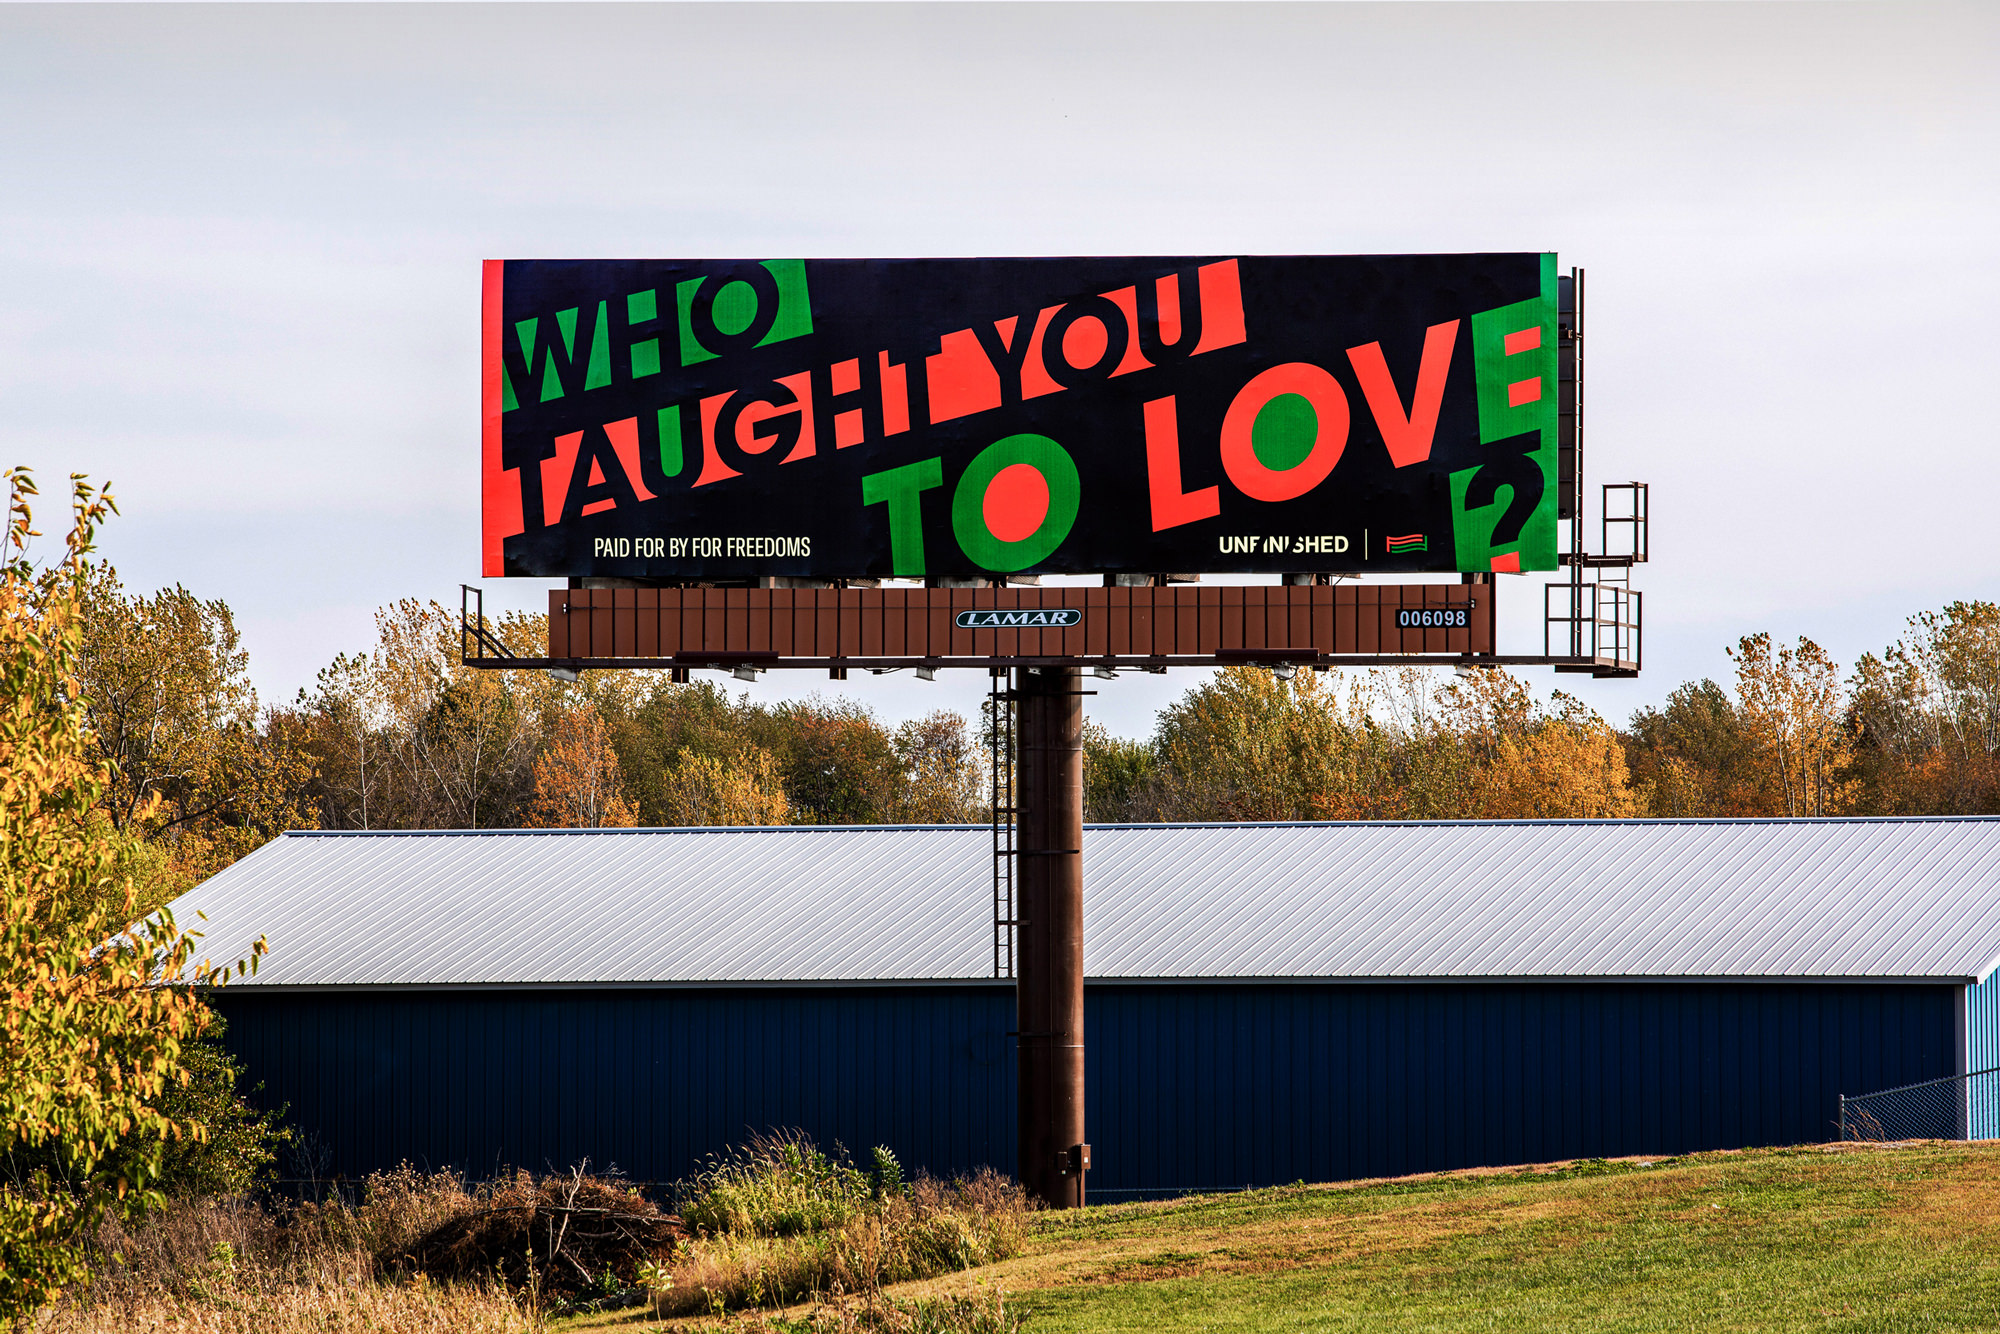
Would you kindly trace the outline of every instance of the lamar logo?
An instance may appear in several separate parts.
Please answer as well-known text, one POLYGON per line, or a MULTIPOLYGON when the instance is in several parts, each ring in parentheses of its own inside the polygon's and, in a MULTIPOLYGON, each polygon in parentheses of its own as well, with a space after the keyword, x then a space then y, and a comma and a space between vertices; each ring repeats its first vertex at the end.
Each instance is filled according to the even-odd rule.
POLYGON ((1029 610, 1008 610, 990 609, 962 611, 955 616, 955 626, 964 629, 1070 628, 1081 624, 1082 609, 1070 608, 1029 610))

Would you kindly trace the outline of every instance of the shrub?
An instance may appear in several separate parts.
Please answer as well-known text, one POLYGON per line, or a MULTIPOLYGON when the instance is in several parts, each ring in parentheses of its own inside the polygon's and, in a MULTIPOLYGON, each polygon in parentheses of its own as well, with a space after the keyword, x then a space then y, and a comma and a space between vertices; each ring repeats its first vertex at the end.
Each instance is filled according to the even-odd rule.
POLYGON ((819 1151, 804 1137, 795 1133, 761 1137, 695 1178, 682 1191, 682 1217, 698 1234, 675 1251, 671 1264, 648 1274, 660 1314, 680 1315, 777 1305, 834 1294, 866 1294, 872 1302, 882 1286, 996 1262, 1018 1252, 1026 1232, 1026 1197, 1017 1185, 990 1171, 949 1183, 923 1178, 905 1185, 899 1162, 886 1147, 875 1150, 872 1171, 864 1172, 819 1151))
MULTIPOLYGON (((846 1223, 878 1190, 868 1175, 818 1150, 809 1138, 798 1132, 778 1132, 753 1138, 745 1145, 730 1149, 716 1164, 684 1184, 678 1192, 680 1218, 700 1235, 748 1237, 786 1237, 826 1231, 846 1223)), ((876 1153, 891 1164, 896 1161, 886 1148, 876 1153)))
POLYGON ((180 1063, 187 1081, 169 1083, 153 1104, 160 1114, 179 1125, 203 1127, 203 1137, 183 1136, 156 1143, 144 1136, 122 1146, 113 1161, 136 1178, 137 1170, 125 1160, 156 1151, 160 1160, 154 1188, 168 1197, 233 1197, 248 1193, 264 1181, 280 1146, 292 1140, 292 1132, 277 1125, 281 1112, 258 1110, 237 1090, 242 1069, 221 1041, 227 1022, 213 1011, 204 1034, 183 1046, 180 1063))

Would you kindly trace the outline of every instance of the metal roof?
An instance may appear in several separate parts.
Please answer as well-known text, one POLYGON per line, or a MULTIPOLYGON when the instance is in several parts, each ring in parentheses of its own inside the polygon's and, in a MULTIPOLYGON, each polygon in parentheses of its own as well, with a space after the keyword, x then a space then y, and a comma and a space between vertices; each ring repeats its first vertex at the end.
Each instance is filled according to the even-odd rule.
MULTIPOLYGON (((1981 978, 2000 963, 2000 818, 1796 821, 1620 821, 1091 826, 1085 836, 1087 975, 1101 979, 1746 978, 1981 978)), ((991 847, 985 826, 292 834, 276 839, 172 904, 184 925, 206 911, 209 957, 234 960, 262 933, 272 950, 254 985, 435 985, 906 981, 987 978, 991 971, 991 847)))

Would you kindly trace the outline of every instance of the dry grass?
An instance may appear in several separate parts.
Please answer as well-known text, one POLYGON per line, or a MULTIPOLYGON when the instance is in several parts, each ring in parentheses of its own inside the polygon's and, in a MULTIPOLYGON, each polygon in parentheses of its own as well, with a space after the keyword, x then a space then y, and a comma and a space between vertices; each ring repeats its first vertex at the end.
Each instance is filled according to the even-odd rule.
POLYGON ((380 1257, 468 1204, 471 1198, 454 1177, 424 1177, 407 1170, 372 1180, 366 1201, 357 1209, 338 1203, 301 1205, 275 1212, 248 1200, 177 1200, 133 1227, 109 1222, 98 1236, 100 1259, 92 1286, 74 1299, 42 1313, 35 1328, 43 1334, 108 1334, 150 1330, 187 1331, 191 1334, 352 1330, 407 1331, 411 1334, 464 1330, 476 1333, 535 1330, 541 1323, 496 1283, 385 1282, 380 1257))
POLYGON ((527 1334, 544 1326, 502 1292, 464 1288, 442 1288, 419 1282, 401 1285, 292 1283, 255 1291, 219 1284, 200 1294, 152 1293, 46 1311, 35 1327, 37 1334, 132 1334, 136 1331, 173 1331, 188 1334, 324 1334, 330 1331, 380 1331, 386 1334, 527 1334))
POLYGON ((948 1184, 923 1179, 905 1186, 885 1151, 872 1175, 826 1159, 797 1138, 772 1140, 695 1183, 722 1229, 682 1242, 680 1222, 619 1183, 573 1173, 539 1179, 523 1174, 470 1188, 456 1176, 404 1169, 369 1177, 358 1207, 339 1201, 265 1207, 247 1200, 176 1201, 133 1227, 108 1224, 98 1238, 97 1278, 91 1288, 41 1318, 47 1334, 106 1334, 114 1330, 528 1330, 548 1314, 653 1297, 660 1311, 716 1314, 815 1296, 829 1300, 798 1334, 999 1334, 1012 1324, 997 1307, 955 1296, 909 1304, 882 1299, 881 1286, 991 1263, 1018 1252, 1028 1233, 1027 1210, 1019 1187, 990 1173, 948 1184))
POLYGON ((470 1189, 451 1174, 424 1174, 408 1168, 369 1177, 358 1207, 339 1201, 266 1206, 244 1199, 175 1201, 134 1226, 107 1223, 97 1238, 96 1278, 88 1289, 41 1317, 47 1331, 176 1330, 525 1330, 539 1327, 538 1312, 571 1306, 623 1284, 631 1292, 641 1265, 664 1257, 676 1229, 671 1219, 624 1187, 577 1172, 540 1180, 522 1175, 470 1189))

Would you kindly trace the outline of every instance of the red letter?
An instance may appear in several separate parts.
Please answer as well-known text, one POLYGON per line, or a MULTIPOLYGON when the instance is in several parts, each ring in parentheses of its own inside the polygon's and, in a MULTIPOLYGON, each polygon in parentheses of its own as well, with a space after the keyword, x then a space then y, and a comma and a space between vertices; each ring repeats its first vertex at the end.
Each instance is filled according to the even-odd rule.
POLYGON ((1246 342, 1245 321, 1241 294, 1238 261, 1231 259, 1200 267, 1197 272, 1202 332, 1193 354, 1246 342))
POLYGON ((1002 406, 1001 378, 984 351, 975 330, 967 329, 940 336, 940 353, 926 358, 931 423, 936 423, 1002 406))
POLYGON ((1241 492, 1253 499, 1269 502, 1292 500, 1307 493, 1327 477, 1343 453, 1350 426, 1348 403, 1337 381, 1321 367, 1297 362, 1274 366, 1253 377, 1236 396, 1225 413, 1220 440, 1220 455, 1226 473, 1241 492), (1314 411, 1315 435, 1306 458, 1282 470, 1270 469, 1254 452, 1254 431, 1257 418, 1272 399, 1289 393, 1303 397, 1314 411))
POLYGON ((1182 487, 1175 398, 1169 397, 1144 403, 1143 407, 1153 532, 1219 515, 1219 486, 1213 486, 1191 493, 1183 493, 1182 487))
POLYGON ((1427 331, 1412 405, 1407 418, 1379 343, 1348 349, 1348 355, 1394 466, 1400 468, 1429 459, 1447 380, 1459 320, 1431 326, 1427 331))
POLYGON ((910 429, 906 369, 902 363, 890 363, 887 351, 878 353, 884 435, 902 434, 910 429))
POLYGON ((715 430, 721 407, 737 392, 732 390, 700 400, 700 421, 704 460, 702 471, 693 485, 698 487, 742 474, 722 462, 715 441, 715 430))
POLYGON ((606 424, 604 430, 639 500, 646 501, 656 498, 645 486, 639 460, 638 419, 634 417, 606 424))
POLYGON ((584 432, 580 431, 555 438, 555 455, 541 461, 545 527, 556 527, 561 523, 568 489, 572 477, 576 457, 584 437, 584 432))
POLYGON ((1111 374, 1116 376, 1150 368, 1151 364, 1141 352, 1138 324, 1136 288, 1128 287, 1104 295, 1124 313, 1128 333, 1125 353, 1119 365, 1111 374))

